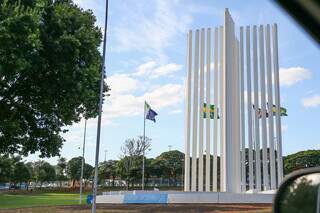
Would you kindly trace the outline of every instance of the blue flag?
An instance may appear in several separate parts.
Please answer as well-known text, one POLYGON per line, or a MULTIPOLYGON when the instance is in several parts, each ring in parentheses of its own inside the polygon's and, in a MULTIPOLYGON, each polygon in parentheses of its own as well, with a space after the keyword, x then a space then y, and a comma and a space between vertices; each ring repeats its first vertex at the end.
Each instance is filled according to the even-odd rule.
POLYGON ((153 110, 151 108, 148 104, 149 103, 145 102, 145 119, 152 120, 150 121, 156 122, 155 118, 158 114, 153 110))

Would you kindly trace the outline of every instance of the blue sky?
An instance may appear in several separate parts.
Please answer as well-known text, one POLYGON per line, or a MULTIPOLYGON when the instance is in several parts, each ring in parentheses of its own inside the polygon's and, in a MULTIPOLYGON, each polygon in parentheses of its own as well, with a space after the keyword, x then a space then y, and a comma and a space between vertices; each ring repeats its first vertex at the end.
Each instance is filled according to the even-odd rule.
MULTIPOLYGON (((109 17, 106 67, 108 79, 112 89, 110 98, 106 101, 103 110, 100 161, 104 160, 104 150, 107 150, 107 159, 118 159, 121 146, 127 138, 137 137, 143 133, 143 104, 145 99, 158 112, 157 123, 147 122, 146 135, 152 138, 152 149, 146 156, 154 157, 167 150, 169 145, 174 149, 183 151, 184 141, 184 87, 186 51, 186 32, 190 29, 206 27, 214 27, 222 25, 224 8, 228 8, 237 26, 253 25, 277 23, 279 35, 279 49, 281 92, 282 105, 288 109, 289 116, 283 119, 283 151, 284 155, 307 149, 320 149, 320 135, 318 118, 320 118, 320 74, 319 69, 320 49, 298 25, 278 7, 269 1, 223 1, 201 0, 195 1, 185 0, 109 0, 109 17)), ((84 121, 70 127, 70 131, 63 135, 66 141, 60 154, 68 159, 81 155, 84 121)), ((94 164, 97 119, 93 119, 88 122, 87 142, 85 159, 89 163, 94 164)), ((97 17, 97 25, 102 27, 104 19, 104 0, 74 0, 78 5, 86 9, 91 9, 97 17)), ((27 160, 37 160, 38 155, 30 155, 27 160)), ((45 160, 56 164, 57 157, 45 160)))

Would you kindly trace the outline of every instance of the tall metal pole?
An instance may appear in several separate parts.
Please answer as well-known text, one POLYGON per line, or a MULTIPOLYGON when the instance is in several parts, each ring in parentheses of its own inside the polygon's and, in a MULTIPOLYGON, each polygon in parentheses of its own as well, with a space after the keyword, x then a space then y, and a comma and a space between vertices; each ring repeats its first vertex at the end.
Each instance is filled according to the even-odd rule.
POLYGON ((258 65, 257 44, 257 27, 253 25, 253 64, 254 90, 254 112, 255 110, 254 116, 255 146, 255 165, 256 185, 256 189, 257 191, 261 191, 261 176, 260 145, 260 139, 259 116, 258 112, 259 106, 259 93, 258 89, 259 85, 258 80, 259 80, 258 73, 258 65))
POLYGON ((266 95, 265 68, 265 57, 264 53, 265 49, 264 44, 264 29, 262 25, 260 25, 259 30, 259 53, 260 71, 260 75, 261 103, 261 123, 262 131, 261 129, 262 141, 262 151, 263 179, 263 184, 264 190, 268 190, 270 189, 269 180, 269 175, 267 157, 267 128, 266 117, 267 113, 266 106, 266 95))
POLYGON ((79 204, 82 204, 82 193, 83 189, 82 191, 83 185, 83 178, 84 162, 85 147, 86 137, 86 131, 87 119, 85 119, 84 135, 83 141, 83 145, 82 160, 81 172, 80 183, 80 195, 79 204))
POLYGON ((187 47, 188 45, 187 58, 187 72, 186 93, 186 124, 185 129, 186 127, 185 134, 185 163, 184 182, 184 191, 190 191, 190 140, 191 134, 190 130, 191 124, 191 88, 192 68, 192 31, 190 30, 188 34, 187 47))
MULTIPOLYGON (((210 72, 211 52, 211 30, 209 27, 207 30, 206 55, 206 111, 207 115, 206 120, 206 176, 205 189, 206 191, 210 191, 210 166, 211 164, 210 155, 210 108, 211 101, 210 100, 210 72)), ((215 102, 216 106, 217 108, 217 104, 215 102)))
POLYGON ((267 25, 266 30, 266 47, 267 67, 267 78, 268 98, 268 109, 269 115, 268 119, 269 131, 268 130, 269 138, 269 149, 270 173, 270 177, 271 189, 276 189, 276 178, 275 161, 274 140, 274 121, 272 109, 273 107, 273 99, 272 78, 271 56, 270 35, 270 25, 267 25))
POLYGON ((224 27, 220 25, 219 29, 220 39, 220 110, 220 118, 221 116, 220 123, 220 152, 220 192, 225 190, 225 161, 225 130, 226 130, 224 126, 225 124, 225 118, 224 120, 225 112, 225 76, 224 55, 224 50, 225 52, 224 45, 224 27))
POLYGON ((241 120, 241 125, 240 123, 241 132, 240 137, 241 135, 241 178, 242 184, 241 182, 242 191, 246 191, 246 167, 245 163, 246 159, 245 135, 245 111, 244 90, 244 79, 245 75, 244 70, 244 28, 240 26, 240 44, 239 49, 240 53, 239 57, 240 79, 240 110, 241 116, 240 114, 241 120))
POLYGON ((251 64, 250 43, 250 26, 246 26, 246 55, 247 83, 247 105, 248 125, 248 144, 249 150, 248 154, 249 170, 249 190, 253 190, 254 189, 253 178, 253 135, 252 128, 253 130, 252 119, 252 106, 251 77, 251 64))
MULTIPOLYGON (((217 172, 218 146, 218 110, 219 86, 218 81, 219 83, 218 74, 218 64, 219 66, 218 57, 218 53, 219 47, 218 43, 219 39, 218 33, 219 33, 218 28, 215 28, 214 33, 214 85, 214 106, 214 123, 213 128, 214 126, 213 132, 214 134, 213 139, 213 172, 212 179, 213 177, 212 184, 212 191, 217 192, 217 172)), ((220 42, 220 58, 222 55, 222 46, 220 42)), ((221 69, 222 63, 220 63, 220 75, 222 74, 221 69)), ((220 157, 221 163, 222 161, 220 157)), ((219 38, 222 39, 222 37, 219 38)), ((220 103, 221 105, 221 100, 220 103)))
POLYGON ((93 194, 92 209, 92 213, 96 213, 96 199, 98 183, 98 167, 99 159, 100 139, 101 125, 102 109, 103 101, 104 81, 105 68, 106 48, 106 44, 107 40, 106 39, 107 35, 107 31, 108 11, 108 0, 106 0, 105 25, 104 29, 103 48, 103 53, 102 60, 100 85, 99 104, 99 109, 97 133, 96 145, 95 162, 95 172, 94 177, 93 194))
POLYGON ((283 178, 283 169, 282 148, 282 133, 281 126, 280 101, 280 91, 279 68, 278 47, 278 41, 277 24, 273 24, 272 26, 273 44, 273 51, 274 79, 275 95, 276 115, 276 127, 277 147, 277 155, 278 181, 278 185, 279 187, 283 178))
MULTIPOLYGON (((200 38, 200 80, 199 84, 200 88, 200 99, 199 104, 200 102, 199 117, 199 153, 199 158, 198 163, 199 161, 198 170, 198 191, 203 191, 203 139, 204 125, 203 112, 204 98, 203 100, 204 94, 204 46, 205 32, 203 28, 201 29, 200 38)), ((210 112, 207 112, 208 116, 210 116, 210 112)))
POLYGON ((107 150, 104 150, 105 155, 104 156, 104 162, 106 162, 107 150))
POLYGON ((193 93, 193 97, 194 95, 193 102, 193 120, 192 125, 193 123, 192 132, 192 154, 191 179, 191 191, 196 191, 197 185, 196 187, 197 175, 197 142, 198 122, 198 87, 199 57, 199 30, 196 30, 195 35, 195 45, 194 50, 195 48, 194 55, 194 68, 193 93))
MULTIPOLYGON (((143 151, 142 162, 142 190, 144 190, 144 183, 145 163, 144 159, 145 153, 145 147, 143 147, 143 151)), ((146 102, 144 105, 144 120, 143 118, 144 122, 143 137, 143 142, 145 146, 145 129, 146 113, 146 106, 145 108, 146 102)))

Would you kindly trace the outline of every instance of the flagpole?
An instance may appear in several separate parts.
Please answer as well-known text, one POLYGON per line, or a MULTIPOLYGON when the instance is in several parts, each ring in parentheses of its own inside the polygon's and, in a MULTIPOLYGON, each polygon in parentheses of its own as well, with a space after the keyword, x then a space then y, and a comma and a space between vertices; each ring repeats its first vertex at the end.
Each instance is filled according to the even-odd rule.
POLYGON ((81 170, 80 185, 80 195, 79 204, 82 204, 82 196, 83 180, 84 160, 85 149, 86 135, 87 119, 85 119, 84 135, 83 141, 83 145, 82 160, 81 170))
POLYGON ((106 45, 107 39, 106 41, 107 33, 108 13, 108 0, 106 0, 106 6, 105 4, 106 9, 105 14, 105 19, 103 45, 103 51, 101 67, 100 87, 99 100, 98 122, 97 130, 96 147, 95 160, 95 164, 93 188, 92 212, 92 213, 96 213, 96 199, 98 184, 98 169, 99 157, 100 143, 101 123, 102 112, 103 98, 104 85, 105 67, 106 49, 106 45))
POLYGON ((144 178, 145 162, 144 158, 145 154, 145 146, 144 148, 145 144, 145 125, 146 121, 145 123, 146 118, 145 116, 146 112, 146 108, 145 106, 146 102, 145 101, 144 108, 144 120, 143 118, 144 122, 143 137, 143 152, 142 167, 142 190, 144 190, 144 178))

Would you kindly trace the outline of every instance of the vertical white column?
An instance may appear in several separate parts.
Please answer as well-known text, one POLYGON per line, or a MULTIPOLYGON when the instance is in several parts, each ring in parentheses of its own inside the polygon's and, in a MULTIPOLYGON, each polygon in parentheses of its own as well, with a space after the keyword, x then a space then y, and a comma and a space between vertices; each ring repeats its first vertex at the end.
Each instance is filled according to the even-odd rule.
POLYGON ((274 121, 273 114, 272 110, 273 104, 272 75, 271 58, 270 33, 270 25, 267 25, 266 30, 266 47, 267 77, 268 100, 268 110, 269 114, 268 119, 269 129, 268 127, 269 149, 269 155, 270 169, 271 189, 276 189, 276 182, 275 161, 274 140, 274 121))
POLYGON ((205 30, 201 28, 200 50, 200 97, 199 116, 200 120, 199 121, 199 160, 198 187, 198 191, 203 191, 203 141, 204 123, 204 116, 203 118, 204 112, 203 113, 204 105, 204 48, 205 34, 205 30))
POLYGON ((230 24, 229 15, 227 11, 225 11, 224 28, 224 41, 223 45, 224 51, 223 63, 225 91, 224 92, 224 107, 223 112, 224 118, 224 125, 225 130, 224 135, 225 139, 224 144, 224 154, 225 168, 224 166, 225 172, 225 190, 230 193, 230 184, 228 180, 230 175, 229 171, 232 167, 230 156, 231 149, 230 145, 231 145, 231 132, 231 123, 227 121, 231 119, 232 114, 231 105, 227 103, 232 97, 230 85, 228 82, 231 81, 230 74, 233 65, 232 62, 232 44, 233 40, 230 37, 230 24))
POLYGON ((225 191, 226 189, 225 181, 226 177, 226 169, 225 148, 225 136, 226 132, 225 125, 225 80, 224 51, 224 37, 223 35, 224 27, 220 26, 219 30, 220 38, 220 83, 221 81, 220 87, 221 85, 220 94, 221 94, 220 99, 220 128, 221 132, 220 155, 220 191, 225 191))
POLYGON ((218 156, 217 158, 218 150, 217 152, 218 146, 218 100, 218 96, 219 92, 218 88, 218 28, 215 28, 214 35, 214 106, 215 104, 214 113, 214 128, 213 135, 214 133, 213 156, 213 191, 217 191, 217 162, 218 156))
POLYGON ((234 43, 234 65, 233 74, 234 72, 233 81, 234 81, 233 88, 233 100, 235 101, 233 105, 234 122, 233 123, 234 133, 232 141, 233 157, 234 157, 233 161, 234 169, 233 167, 234 175, 233 183, 234 185, 233 192, 241 192, 241 169, 240 158, 241 160, 240 151, 240 146, 241 138, 240 131, 241 125, 240 118, 241 114, 240 107, 240 83, 239 56, 239 42, 235 36, 234 28, 233 27, 234 43))
POLYGON ((248 25, 246 28, 246 59, 247 79, 247 104, 248 124, 248 143, 249 147, 248 154, 249 174, 249 190, 253 190, 253 140, 252 142, 253 137, 252 128, 253 128, 252 121, 252 102, 251 81, 251 57, 250 50, 251 52, 250 43, 250 28, 248 25))
POLYGON ((210 158, 210 109, 210 102, 211 104, 210 95, 210 81, 211 75, 210 77, 211 68, 210 70, 211 56, 211 30, 209 27, 207 30, 206 55, 206 116, 206 165, 206 174, 205 189, 208 193, 210 190, 210 173, 211 175, 210 168, 211 161, 210 158))
POLYGON ((255 114, 254 119, 255 139, 255 164, 256 172, 255 176, 256 180, 256 187, 257 191, 261 191, 261 172, 260 151, 260 144, 259 123, 259 117, 258 112, 259 106, 259 102, 258 81, 258 70, 257 49, 257 27, 253 25, 253 63, 254 83, 254 108, 255 114))
POLYGON ((273 41, 273 55, 274 75, 275 95, 276 115, 276 131, 277 151, 277 156, 278 176, 278 186, 279 186, 283 178, 283 172, 282 151, 282 139, 280 109, 280 91, 279 84, 280 86, 279 77, 279 72, 278 51, 278 41, 277 28, 277 24, 272 25, 273 41))
POLYGON ((240 78, 240 108, 241 112, 240 117, 241 115, 241 132, 240 130, 241 140, 241 187, 242 191, 246 191, 246 179, 245 152, 245 123, 244 94, 244 70, 243 41, 243 27, 240 27, 240 39, 239 54, 239 58, 240 78))
POLYGON ((187 37, 187 71, 186 92, 186 111, 185 142, 185 162, 184 183, 184 191, 189 191, 190 189, 190 123, 191 103, 191 87, 192 57, 192 31, 190 30, 187 37))
POLYGON ((199 62, 199 30, 196 30, 195 37, 195 41, 194 62, 194 77, 193 98, 194 96, 193 103, 193 132, 192 157, 192 174, 191 187, 191 191, 196 191, 196 187, 197 169, 197 140, 198 120, 198 82, 199 62))
POLYGON ((266 100, 265 79, 265 67, 264 56, 265 58, 264 51, 265 51, 264 44, 264 32, 263 27, 264 26, 260 25, 259 30, 259 51, 260 71, 260 78, 261 98, 261 120, 262 132, 261 130, 262 138, 262 149, 263 169, 263 182, 264 190, 268 190, 270 189, 269 184, 269 178, 267 154, 267 136, 266 115, 267 114, 266 107, 266 100))
POLYGON ((225 182, 227 192, 240 192, 240 184, 238 179, 240 178, 240 165, 238 168, 239 158, 239 151, 238 147, 239 143, 239 125, 238 121, 239 111, 239 105, 237 97, 238 92, 239 92, 237 75, 235 67, 236 60, 235 59, 236 42, 235 38, 234 25, 233 21, 229 13, 228 9, 225 10, 224 29, 224 60, 225 82, 225 111, 224 115, 225 119, 225 124, 226 132, 225 136, 226 170, 226 184, 225 182))

